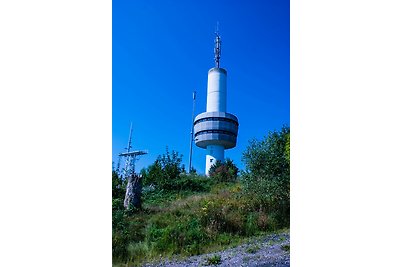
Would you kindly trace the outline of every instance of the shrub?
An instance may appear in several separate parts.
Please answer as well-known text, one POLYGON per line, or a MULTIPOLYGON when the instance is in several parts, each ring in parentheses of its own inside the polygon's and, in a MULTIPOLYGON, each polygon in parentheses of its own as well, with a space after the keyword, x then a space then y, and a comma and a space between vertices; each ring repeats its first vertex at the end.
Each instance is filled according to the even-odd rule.
POLYGON ((116 198, 124 199, 125 195, 125 190, 126 186, 121 176, 120 177, 116 171, 113 171, 112 174, 112 197, 113 199, 116 198))
POLYGON ((289 139, 290 133, 290 129, 284 126, 280 132, 276 131, 270 132, 267 137, 260 141, 256 140, 252 140, 243 155, 243 160, 246 167, 242 175, 245 193, 251 197, 260 201, 261 207, 269 213, 273 212, 279 227, 288 226, 289 222, 290 208, 290 161, 289 163, 290 143, 289 139))
POLYGON ((143 185, 146 186, 153 185, 159 190, 176 190, 176 181, 179 177, 180 174, 184 172, 184 167, 182 164, 182 155, 175 151, 174 150, 170 153, 167 146, 166 153, 158 156, 155 162, 146 169, 142 169, 141 173, 143 177, 143 185))
POLYGON ((113 220, 112 243, 112 251, 113 261, 125 261, 132 257, 132 250, 130 253, 128 247, 131 243, 136 243, 144 240, 145 236, 146 214, 138 214, 134 217, 128 217, 126 211, 122 210, 118 210, 117 212, 113 213, 113 220))
POLYGON ((224 162, 218 161, 210 167, 209 174, 212 178, 219 182, 233 182, 237 180, 238 173, 238 169, 232 160, 228 159, 224 162))
POLYGON ((209 265, 217 265, 221 264, 221 256, 219 255, 214 255, 210 257, 209 256, 206 260, 206 263, 204 264, 209 265))
POLYGON ((113 231, 112 242, 112 253, 113 261, 123 261, 127 260, 128 256, 128 254, 127 247, 130 241, 130 237, 126 231, 113 231))

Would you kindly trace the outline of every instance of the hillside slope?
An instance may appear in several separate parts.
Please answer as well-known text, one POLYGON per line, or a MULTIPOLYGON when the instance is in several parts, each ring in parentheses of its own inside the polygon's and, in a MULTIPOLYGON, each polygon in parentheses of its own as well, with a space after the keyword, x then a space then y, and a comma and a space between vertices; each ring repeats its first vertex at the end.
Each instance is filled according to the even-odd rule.
POLYGON ((183 267, 185 266, 192 267, 212 265, 225 266, 255 266, 259 267, 264 266, 268 266, 285 267, 290 266, 290 261, 289 248, 290 238, 289 231, 286 230, 281 233, 267 235, 262 237, 254 238, 243 244, 232 248, 217 252, 194 256, 184 259, 177 259, 166 260, 144 265, 144 266, 149 267, 161 266, 170 267, 183 267))

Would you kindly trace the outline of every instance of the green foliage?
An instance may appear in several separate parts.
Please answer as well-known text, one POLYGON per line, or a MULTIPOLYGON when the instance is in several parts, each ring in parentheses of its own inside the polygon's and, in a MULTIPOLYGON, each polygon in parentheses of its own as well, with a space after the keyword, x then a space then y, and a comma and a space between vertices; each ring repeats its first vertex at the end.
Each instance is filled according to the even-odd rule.
MULTIPOLYGON (((140 265, 147 261, 176 254, 193 255, 205 253, 235 244, 244 238, 279 229, 289 224, 290 133, 289 128, 283 127, 281 131, 273 131, 261 141, 252 140, 243 155, 246 168, 238 181, 238 170, 233 161, 217 162, 210 171, 210 177, 197 175, 194 171, 185 174, 181 155, 174 151, 160 155, 154 163, 142 171, 143 179, 143 209, 132 212, 123 208, 125 185, 118 175, 113 173, 113 197, 112 201, 113 217, 113 238, 112 243, 113 261, 132 265, 140 265)), ((206 261, 208 265, 221 263, 221 258, 217 255, 206 261)), ((247 252, 254 253, 258 250, 254 247, 247 252)))
POLYGON ((287 133, 287 138, 285 146, 285 154, 286 160, 290 162, 290 133, 287 133))
POLYGON ((260 250, 260 247, 258 245, 254 245, 249 247, 248 247, 246 251, 248 253, 254 254, 255 253, 260 250))
MULTIPOLYGON (((169 201, 159 199, 159 203, 154 206, 145 206, 153 208, 143 210, 131 215, 122 210, 116 214, 121 217, 113 221, 113 257, 115 261, 124 262, 132 262, 136 264, 163 256, 170 256, 175 254, 188 255, 195 255, 209 252, 218 248, 224 248, 238 242, 241 238, 256 235, 265 231, 273 230, 277 228, 272 215, 259 210, 260 201, 253 199, 242 193, 241 184, 237 183, 216 184, 211 186, 211 193, 180 195, 170 192, 163 196, 170 196, 169 201)), ((119 203, 114 203, 117 208, 119 203)), ((145 198, 150 196, 146 194, 145 198)), ((202 178, 209 180, 213 179, 202 178)))
POLYGON ((142 169, 141 173, 143 176, 143 185, 152 185, 156 186, 160 190, 176 190, 176 179, 178 179, 180 174, 184 172, 184 166, 180 163, 182 163, 182 155, 175 151, 169 152, 168 147, 166 149, 166 153, 158 156, 155 162, 146 169, 142 169))
POLYGON ((133 242, 128 245, 127 248, 128 257, 130 262, 133 262, 140 266, 139 264, 145 261, 149 252, 149 248, 146 242, 138 241, 140 242, 133 242))
POLYGON ((210 257, 209 256, 206 260, 206 263, 204 264, 209 265, 217 265, 221 264, 221 256, 219 255, 214 255, 210 257))
POLYGON ((189 172, 191 174, 197 174, 197 170, 193 167, 192 166, 189 172))
POLYGON ((232 160, 228 159, 227 158, 224 162, 218 161, 210 167, 209 174, 210 176, 218 182, 233 182, 237 180, 238 174, 238 169, 236 165, 234 164, 232 160))
POLYGON ((112 243, 112 249, 113 261, 126 261, 129 257, 133 257, 132 250, 129 253, 128 247, 130 244, 139 242, 145 239, 145 231, 148 218, 148 215, 144 213, 137 213, 134 217, 128 215, 124 210, 120 210, 115 213, 118 218, 114 218, 114 211, 113 214, 113 220, 112 243))
POLYGON ((199 254, 201 250, 201 245, 207 244, 207 237, 202 228, 198 218, 192 214, 180 211, 173 214, 167 214, 155 216, 149 221, 149 226, 146 234, 147 241, 152 245, 152 249, 157 253, 164 253, 169 252, 173 254, 185 254, 190 255, 199 254))
POLYGON ((160 190, 156 189, 152 190, 145 190, 142 196, 143 202, 146 205, 159 205, 171 201, 192 195, 196 193, 201 193, 210 192, 215 182, 211 179, 207 177, 194 174, 187 174, 181 173, 177 179, 171 181, 170 188, 175 190, 166 190, 162 189, 160 190))
POLYGON ((180 191, 181 192, 187 191, 194 192, 205 192, 210 190, 213 181, 203 176, 198 175, 193 167, 190 173, 185 173, 184 166, 182 163, 182 155, 175 151, 169 152, 168 147, 165 154, 159 156, 154 163, 147 168, 142 170, 141 173, 143 177, 143 185, 146 187, 152 186, 156 189, 151 192, 145 194, 151 198, 156 195, 163 196, 167 196, 172 192, 180 191))
POLYGON ((286 226, 289 224, 290 190, 290 137, 290 129, 284 126, 279 132, 277 131, 270 132, 267 137, 260 141, 256 140, 252 140, 243 155, 243 160, 246 166, 246 168, 242 175, 245 192, 251 197, 260 201, 260 206, 269 213, 274 213, 272 217, 278 222, 278 226, 286 226))
POLYGON ((125 195, 126 185, 122 179, 123 178, 119 176, 116 171, 113 171, 112 174, 112 197, 113 199, 118 198, 124 198, 125 195))

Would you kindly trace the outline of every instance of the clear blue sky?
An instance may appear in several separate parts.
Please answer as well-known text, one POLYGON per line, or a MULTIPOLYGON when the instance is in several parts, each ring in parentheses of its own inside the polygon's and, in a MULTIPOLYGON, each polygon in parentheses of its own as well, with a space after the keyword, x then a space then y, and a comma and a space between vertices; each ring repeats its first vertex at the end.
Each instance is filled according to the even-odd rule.
MULTIPOLYGON (((117 162, 117 156, 127 145, 130 123, 133 122, 133 149, 148 149, 150 154, 141 157, 136 164, 137 171, 153 163, 157 156, 164 153, 166 146, 183 154, 183 163, 188 167, 192 106, 192 91, 197 90, 196 114, 204 112, 206 107, 207 71, 214 66, 213 52, 215 23, 219 21, 222 44, 221 66, 228 71, 227 112, 235 114, 239 120, 239 133, 236 147, 225 151, 225 157, 231 158, 240 168, 244 167, 240 159, 251 138, 261 139, 269 130, 280 129, 283 124, 290 125, 290 9, 288 0, 252 1, 130 1, 114 0, 112 8, 113 18, 112 31, 112 143, 113 161, 117 162)), ((200 173, 204 173, 205 163, 205 150, 193 146, 193 165, 200 173)))

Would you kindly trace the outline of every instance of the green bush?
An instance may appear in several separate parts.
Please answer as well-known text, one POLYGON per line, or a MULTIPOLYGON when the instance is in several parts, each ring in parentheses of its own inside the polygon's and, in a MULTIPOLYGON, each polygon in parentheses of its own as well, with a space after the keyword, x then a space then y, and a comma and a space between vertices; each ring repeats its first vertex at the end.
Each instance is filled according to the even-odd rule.
POLYGON ((214 255, 210 257, 209 256, 206 260, 206 263, 204 264, 209 265, 217 265, 221 264, 221 256, 219 255, 214 255))
POLYGON ((174 150, 170 153, 167 146, 166 153, 158 156, 155 162, 147 168, 142 170, 141 173, 143 177, 143 186, 153 185, 159 190, 167 190, 169 191, 177 189, 176 181, 179 177, 180 174, 184 172, 184 166, 180 163, 182 163, 182 155, 175 151, 174 150))
POLYGON ((129 254, 128 248, 129 244, 135 243, 145 240, 145 231, 147 220, 148 215, 139 213, 132 217, 128 216, 127 212, 123 210, 119 210, 114 213, 113 211, 113 219, 112 242, 112 250, 113 260, 118 261, 125 261, 132 257, 132 254, 129 254))
POLYGON ((202 192, 207 192, 211 190, 211 186, 214 184, 213 180, 203 176, 200 176, 196 174, 188 174, 182 173, 173 181, 171 181, 170 188, 170 190, 181 191, 202 192))
POLYGON ((127 247, 131 240, 130 239, 129 234, 125 231, 113 231, 112 240, 112 254, 113 262, 117 262, 126 261, 128 257, 128 254, 127 247))
POLYGON ((268 213, 274 213, 273 218, 277 220, 278 227, 289 226, 290 204, 290 139, 290 129, 284 126, 279 132, 277 131, 270 132, 267 137, 260 141, 256 140, 252 140, 243 155, 243 160, 245 164, 246 168, 242 175, 245 193, 252 198, 259 200, 263 209, 268 213))
POLYGON ((238 174, 238 169, 236 165, 234 164, 232 160, 228 159, 227 158, 224 162, 218 161, 210 167, 209 174, 209 176, 218 182, 234 182, 237 180, 238 174))
POLYGON ((112 198, 114 199, 116 198, 123 199, 125 196, 126 185, 123 180, 121 176, 120 177, 116 171, 113 171, 112 174, 112 198))

